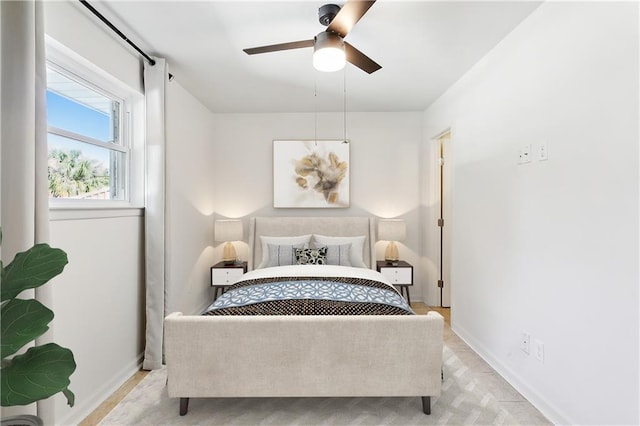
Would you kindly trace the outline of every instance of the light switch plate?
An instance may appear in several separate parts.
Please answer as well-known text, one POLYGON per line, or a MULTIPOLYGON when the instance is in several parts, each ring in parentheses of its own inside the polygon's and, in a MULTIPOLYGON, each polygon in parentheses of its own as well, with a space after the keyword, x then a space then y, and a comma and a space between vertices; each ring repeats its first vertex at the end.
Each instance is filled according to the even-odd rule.
POLYGON ((530 334, 526 331, 521 331, 520 345, 520 349, 525 353, 528 355, 530 354, 530 334))
POLYGON ((535 338, 534 343, 534 350, 535 358, 542 363, 544 363, 544 343, 541 341, 535 338))
POLYGON ((539 144, 538 156, 538 160, 540 161, 544 161, 548 160, 548 144, 547 142, 543 142, 539 144))

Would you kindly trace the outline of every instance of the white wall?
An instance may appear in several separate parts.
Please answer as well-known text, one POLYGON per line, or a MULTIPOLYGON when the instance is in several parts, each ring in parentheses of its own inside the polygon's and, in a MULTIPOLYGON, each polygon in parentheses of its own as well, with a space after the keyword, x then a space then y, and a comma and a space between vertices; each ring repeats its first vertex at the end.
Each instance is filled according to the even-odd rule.
MULTIPOLYGON (((420 234, 417 230, 419 225, 419 166, 418 155, 422 138, 422 113, 347 113, 347 137, 351 142, 350 160, 351 166, 350 208, 344 209, 273 209, 272 156, 272 140, 277 139, 315 139, 315 118, 313 113, 279 114, 215 114, 215 155, 211 161, 215 172, 216 215, 234 218, 256 216, 312 215, 339 216, 372 215, 380 217, 401 217, 407 221, 407 240, 399 245, 400 256, 415 266, 415 286, 412 290, 412 299, 422 300, 423 279, 419 265, 420 234)), ((343 113, 318 113, 317 118, 318 139, 343 138, 343 113)), ((247 259, 247 244, 236 244, 240 258, 247 259)), ((383 258, 384 244, 377 244, 378 258, 383 258)), ((248 241, 248 220, 245 220, 245 242, 248 241)), ((217 259, 220 258, 221 245, 217 245, 217 259)))
POLYGON ((168 84, 166 96, 166 234, 167 260, 166 289, 168 296, 167 312, 197 313, 211 302, 213 295, 210 284, 210 267, 218 260, 214 260, 213 238, 215 183, 221 177, 216 173, 215 160, 217 152, 213 134, 214 124, 211 113, 180 85, 178 78, 168 84))
POLYGON ((44 1, 45 29, 46 34, 63 44, 68 48, 79 54, 91 63, 97 65, 107 73, 139 92, 143 92, 142 75, 142 62, 138 55, 101 22, 79 2, 75 1, 44 1))
POLYGON ((452 126, 454 147, 452 328, 553 421, 562 424, 639 424, 638 343, 638 176, 638 3, 548 2, 541 6, 424 113, 427 136, 452 126), (518 349, 522 329, 544 343, 544 364, 518 349), (531 164, 516 165, 518 150, 524 144, 533 144, 534 158, 531 164), (541 162, 534 155, 541 141, 549 144, 549 160, 541 162))
MULTIPOLYGON (((77 424, 103 401, 138 369, 143 349, 144 307, 143 219, 141 209, 133 209, 89 214, 56 212, 50 224, 51 234, 51 245, 66 250, 70 261, 62 274, 52 282, 55 318, 53 324, 54 341, 73 350, 78 368, 71 377, 70 389, 76 394, 76 405, 72 408, 66 407, 66 399, 60 395, 54 396, 56 424, 77 424)), ((47 35, 137 91, 141 91, 141 61, 110 34, 77 2, 44 2, 45 27, 47 35)))
POLYGON ((53 326, 55 342, 73 351, 77 369, 71 377, 70 389, 76 394, 76 405, 72 408, 66 407, 66 398, 56 394, 56 424, 74 424, 80 421, 94 409, 139 368, 140 355, 144 347, 141 333, 144 322, 143 265, 143 218, 139 216, 128 217, 52 221, 50 225, 50 240, 52 246, 62 248, 68 255, 69 263, 62 274, 51 282, 54 293, 53 303, 55 315, 53 326))

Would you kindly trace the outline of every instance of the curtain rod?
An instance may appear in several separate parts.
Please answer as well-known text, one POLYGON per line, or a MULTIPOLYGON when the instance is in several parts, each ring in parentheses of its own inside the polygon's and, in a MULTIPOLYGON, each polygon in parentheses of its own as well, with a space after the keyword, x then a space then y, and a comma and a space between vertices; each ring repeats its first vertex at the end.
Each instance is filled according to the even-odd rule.
POLYGON ((139 53, 148 61, 151 66, 155 65, 156 61, 149 56, 136 45, 108 20, 92 6, 85 0, 79 0, 80 2, 112 30, 132 47, 139 53))

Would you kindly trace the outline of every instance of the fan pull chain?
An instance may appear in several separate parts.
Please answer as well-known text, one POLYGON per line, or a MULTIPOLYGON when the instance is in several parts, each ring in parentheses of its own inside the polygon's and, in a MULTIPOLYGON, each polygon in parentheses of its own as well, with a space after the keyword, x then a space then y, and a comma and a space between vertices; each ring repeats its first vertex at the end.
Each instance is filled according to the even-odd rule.
POLYGON ((344 68, 343 77, 343 114, 344 112, 343 119, 343 142, 347 144, 346 129, 347 126, 346 121, 347 117, 346 90, 346 67, 344 68))
POLYGON ((314 72, 314 142, 316 149, 317 147, 317 111, 318 107, 317 102, 317 72, 314 72))

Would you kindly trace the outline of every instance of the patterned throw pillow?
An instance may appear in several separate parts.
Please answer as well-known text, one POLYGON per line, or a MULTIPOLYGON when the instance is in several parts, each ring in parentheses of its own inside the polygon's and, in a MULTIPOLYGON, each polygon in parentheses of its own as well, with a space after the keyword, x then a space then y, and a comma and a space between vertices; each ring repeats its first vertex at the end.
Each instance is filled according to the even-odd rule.
POLYGON ((326 264, 327 247, 319 247, 321 248, 311 249, 307 248, 299 249, 295 249, 296 263, 300 265, 312 264, 317 265, 322 265, 326 264))

